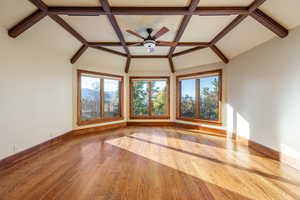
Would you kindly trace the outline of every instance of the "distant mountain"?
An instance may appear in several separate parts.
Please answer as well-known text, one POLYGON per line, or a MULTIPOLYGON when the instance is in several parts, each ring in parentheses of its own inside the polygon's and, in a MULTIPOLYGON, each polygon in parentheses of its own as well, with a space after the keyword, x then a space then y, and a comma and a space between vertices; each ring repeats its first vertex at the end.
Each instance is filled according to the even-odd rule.
MULTIPOLYGON (((82 98, 87 99, 93 99, 96 98, 94 97, 99 98, 99 95, 97 91, 91 89, 85 88, 84 87, 81 91, 82 98)), ((105 92, 106 98, 108 95, 110 99, 114 99, 117 95, 117 93, 115 92, 105 92)))
POLYGON ((100 98, 99 97, 98 92, 94 90, 86 88, 84 88, 81 90, 81 94, 82 98, 87 99, 94 99, 96 97, 100 98))

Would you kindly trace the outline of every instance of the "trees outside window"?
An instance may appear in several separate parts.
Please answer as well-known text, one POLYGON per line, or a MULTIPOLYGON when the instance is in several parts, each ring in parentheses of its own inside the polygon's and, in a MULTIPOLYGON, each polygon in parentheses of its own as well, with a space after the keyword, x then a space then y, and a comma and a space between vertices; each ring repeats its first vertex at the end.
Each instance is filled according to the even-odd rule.
POLYGON ((130 81, 131 95, 131 108, 130 117, 136 119, 142 119, 146 118, 148 119, 153 118, 157 119, 164 118, 169 118, 169 77, 163 77, 158 78, 154 77, 148 78, 150 77, 131 77, 130 81))
POLYGON ((110 121, 118 120, 122 119, 122 113, 121 104, 122 92, 121 90, 123 82, 123 78, 122 76, 103 74, 101 73, 78 70, 78 112, 77 116, 78 120, 78 125, 83 125, 103 122, 110 121))
POLYGON ((177 77, 177 91, 179 95, 177 106, 179 107, 177 115, 177 119, 185 120, 189 121, 208 122, 219 124, 221 123, 221 86, 222 70, 216 70, 216 71, 197 73, 192 74, 188 75, 182 75, 177 77))

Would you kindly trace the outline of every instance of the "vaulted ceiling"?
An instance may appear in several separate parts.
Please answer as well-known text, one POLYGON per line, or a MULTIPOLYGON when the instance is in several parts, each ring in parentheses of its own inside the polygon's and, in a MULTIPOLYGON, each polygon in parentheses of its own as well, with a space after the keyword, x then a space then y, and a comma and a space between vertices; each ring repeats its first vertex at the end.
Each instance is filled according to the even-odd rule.
POLYGON ((118 0, 2 0, 0 8, 0 25, 8 29, 11 37, 21 39, 28 37, 34 37, 47 48, 56 49, 67 57, 71 58, 72 63, 83 61, 91 65, 95 64, 105 58, 106 62, 112 62, 118 67, 122 68, 127 72, 131 70, 141 71, 145 70, 164 71, 169 70, 173 71, 222 61, 226 63, 231 59, 275 37, 287 37, 288 30, 300 25, 299 0, 169 0, 134 0, 128 1, 118 0), (154 54, 149 54, 143 46, 133 47, 128 45, 135 42, 141 42, 139 39, 127 33, 127 29, 133 30, 144 36, 147 35, 145 29, 150 27, 156 31, 164 26, 171 30, 160 38, 160 40, 178 42, 178 46, 174 47, 156 46, 154 54))

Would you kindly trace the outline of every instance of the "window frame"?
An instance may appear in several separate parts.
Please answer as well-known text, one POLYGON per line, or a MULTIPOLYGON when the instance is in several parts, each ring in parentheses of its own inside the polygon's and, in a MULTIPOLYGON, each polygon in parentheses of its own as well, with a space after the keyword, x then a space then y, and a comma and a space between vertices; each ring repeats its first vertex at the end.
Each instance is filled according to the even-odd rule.
MULTIPOLYGON (((223 74, 222 69, 218 69, 218 70, 207 71, 203 72, 199 72, 188 74, 180 75, 176 76, 176 119, 179 120, 185 121, 196 122, 206 124, 216 125, 221 126, 223 125, 222 116, 223 95, 223 74), (216 75, 219 77, 219 84, 218 113, 218 120, 206 120, 198 118, 194 118, 184 117, 181 114, 181 87, 180 80, 184 79, 193 78, 197 78, 209 76, 211 75, 211 76, 216 75)), ((199 102, 197 104, 196 102, 196 106, 200 111, 200 96, 199 87, 196 83, 196 98, 199 102)))
POLYGON ((129 119, 139 120, 148 119, 170 119, 170 77, 168 76, 133 76, 129 77, 129 119), (151 115, 152 111, 151 100, 150 102, 151 96, 150 94, 149 97, 149 106, 148 111, 149 109, 149 115, 139 116, 134 115, 133 112, 133 82, 136 80, 143 80, 148 81, 161 80, 165 80, 167 84, 167 102, 166 100, 167 106, 167 113, 164 115, 151 115))
POLYGON ((80 126, 108 122, 124 120, 123 105, 124 81, 124 77, 119 75, 105 73, 89 71, 85 70, 77 70, 77 125, 80 126), (100 113, 100 118, 95 119, 91 120, 81 120, 81 78, 82 74, 87 74, 99 76, 104 77, 102 78, 100 80, 100 108, 101 106, 100 113), (104 80, 103 78, 114 79, 114 80, 118 79, 120 80, 119 89, 119 102, 120 116, 116 117, 106 118, 104 118, 104 80))

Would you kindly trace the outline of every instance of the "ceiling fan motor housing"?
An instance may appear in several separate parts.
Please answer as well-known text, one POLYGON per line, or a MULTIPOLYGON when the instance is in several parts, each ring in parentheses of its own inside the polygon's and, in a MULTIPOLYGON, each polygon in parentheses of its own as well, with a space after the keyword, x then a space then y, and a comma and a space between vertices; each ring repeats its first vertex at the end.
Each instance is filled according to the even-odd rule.
POLYGON ((156 42, 153 40, 145 40, 144 43, 144 47, 149 48, 154 48, 156 46, 156 42))

